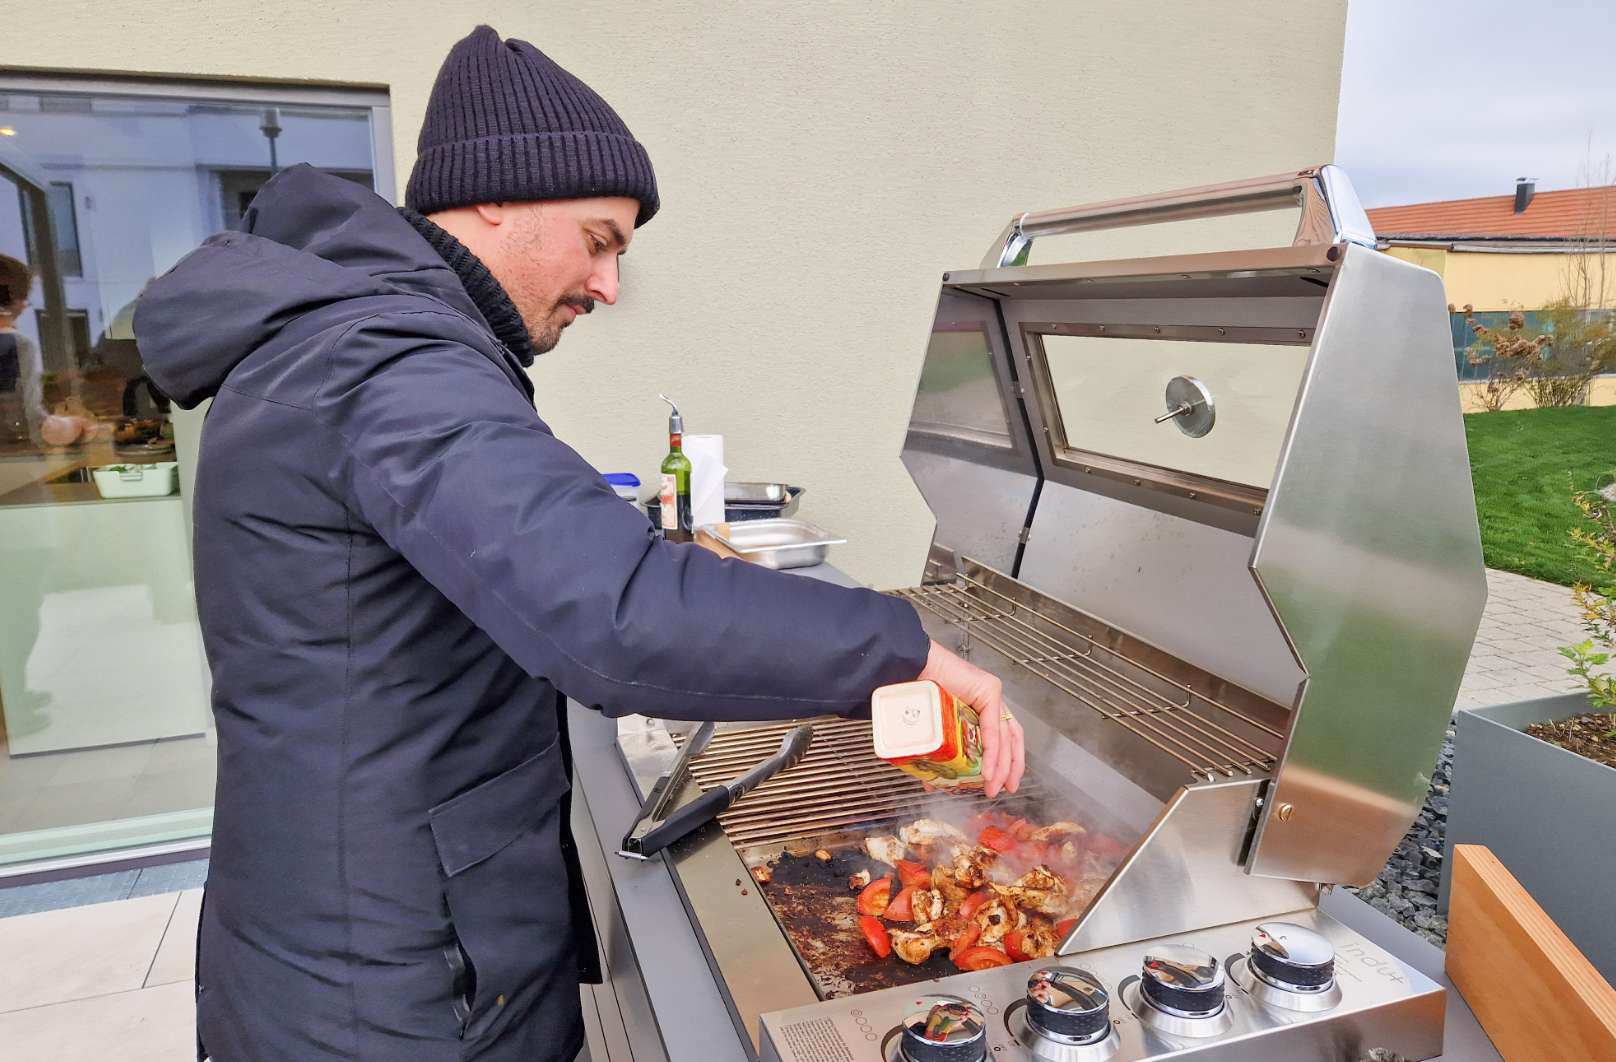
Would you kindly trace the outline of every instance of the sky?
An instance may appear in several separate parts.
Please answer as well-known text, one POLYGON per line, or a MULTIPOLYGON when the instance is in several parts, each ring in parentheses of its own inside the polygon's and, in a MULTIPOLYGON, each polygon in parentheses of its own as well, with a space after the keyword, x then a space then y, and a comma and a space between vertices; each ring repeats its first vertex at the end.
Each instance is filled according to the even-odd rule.
POLYGON ((1517 176, 1536 177, 1539 191, 1582 186, 1590 157, 1596 174, 1609 159, 1612 174, 1606 183, 1616 183, 1616 0, 1349 0, 1335 161, 1346 170, 1366 207, 1513 193, 1517 176))

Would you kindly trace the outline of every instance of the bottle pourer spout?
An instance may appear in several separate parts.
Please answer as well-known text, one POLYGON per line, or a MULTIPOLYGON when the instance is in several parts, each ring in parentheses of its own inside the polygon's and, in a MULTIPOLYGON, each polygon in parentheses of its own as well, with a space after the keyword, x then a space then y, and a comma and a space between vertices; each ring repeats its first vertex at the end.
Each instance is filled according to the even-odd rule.
POLYGON ((669 433, 682 435, 684 431, 682 417, 674 402, 664 394, 659 393, 659 397, 670 406, 671 412, 669 420, 669 433))

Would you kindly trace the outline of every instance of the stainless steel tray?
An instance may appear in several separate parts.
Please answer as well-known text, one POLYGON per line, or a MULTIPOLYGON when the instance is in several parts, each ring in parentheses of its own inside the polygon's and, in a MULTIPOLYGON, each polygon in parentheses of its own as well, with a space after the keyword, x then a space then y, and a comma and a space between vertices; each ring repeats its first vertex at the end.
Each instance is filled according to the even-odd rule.
POLYGON ((815 525, 799 519, 781 518, 705 526, 703 530, 716 541, 748 561, 776 569, 804 567, 824 562, 830 546, 845 543, 847 539, 835 537, 815 525))
POLYGON ((803 490, 783 483, 761 482, 746 482, 726 481, 725 486, 725 503, 758 504, 774 504, 784 502, 800 494, 803 490))

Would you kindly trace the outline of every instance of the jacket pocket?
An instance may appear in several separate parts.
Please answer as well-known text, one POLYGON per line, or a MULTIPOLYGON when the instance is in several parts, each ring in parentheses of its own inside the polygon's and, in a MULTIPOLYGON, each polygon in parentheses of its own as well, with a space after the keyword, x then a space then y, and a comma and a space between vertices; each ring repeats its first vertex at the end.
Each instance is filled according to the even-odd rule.
POLYGON ((560 843, 560 802, 568 787, 558 742, 493 778, 429 810, 430 829, 445 878, 444 890, 452 928, 465 969, 452 968, 458 986, 452 1001, 466 1038, 481 1037, 506 1022, 507 1015, 524 1012, 551 989, 558 969, 571 975, 573 945, 567 874, 560 843))

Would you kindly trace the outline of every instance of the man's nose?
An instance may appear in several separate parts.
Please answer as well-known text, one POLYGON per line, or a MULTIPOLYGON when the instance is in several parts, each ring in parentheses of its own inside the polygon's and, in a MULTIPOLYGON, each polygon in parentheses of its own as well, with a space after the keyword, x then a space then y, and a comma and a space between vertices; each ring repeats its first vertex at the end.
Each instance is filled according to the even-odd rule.
POLYGON ((591 298, 608 305, 614 305, 619 291, 619 272, 617 262, 614 257, 609 264, 598 269, 590 279, 588 290, 591 298))

